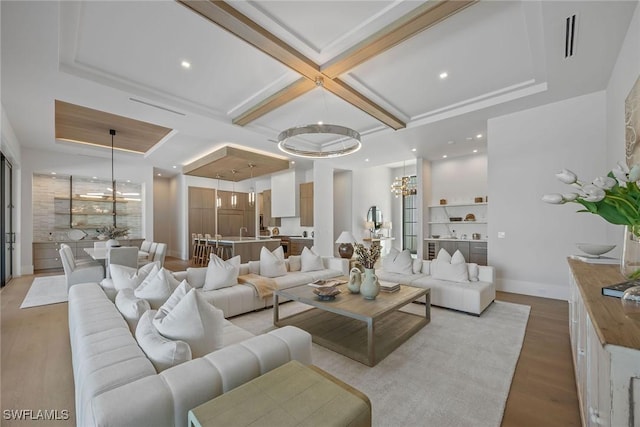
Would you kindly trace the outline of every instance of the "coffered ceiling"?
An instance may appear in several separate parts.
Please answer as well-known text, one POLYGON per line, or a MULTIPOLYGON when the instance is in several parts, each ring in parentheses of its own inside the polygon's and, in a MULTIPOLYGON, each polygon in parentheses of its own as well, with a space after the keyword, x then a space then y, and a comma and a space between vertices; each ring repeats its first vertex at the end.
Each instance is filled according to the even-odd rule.
MULTIPOLYGON (((142 159, 160 170, 174 172, 228 144, 280 155, 274 141, 279 132, 289 127, 322 121, 350 127, 362 133, 363 150, 348 157, 322 160, 340 168, 355 168, 392 163, 419 156, 430 160, 487 151, 486 122, 488 118, 605 88, 637 1, 478 1, 385 49, 377 49, 361 63, 348 61, 357 46, 370 43, 378 33, 404 17, 428 8, 423 1, 230 1, 223 9, 250 19, 266 38, 282 42, 325 78, 325 89, 315 87, 313 74, 307 75, 235 35, 181 3, 169 1, 28 1, 1 1, 2 105, 20 142, 26 147, 73 153, 79 148, 56 140, 54 116, 55 99, 173 130, 142 159), (575 13, 577 17, 575 56, 564 58, 564 21, 575 13), (240 125, 238 119, 271 98, 284 95, 278 107, 265 109, 240 125), (364 99, 365 108, 327 85, 339 82, 364 99), (395 119, 389 123, 367 110, 374 105, 395 119), (182 61, 190 62, 190 68, 181 67, 182 61), (332 69, 332 63, 346 66, 332 69)), ((297 161, 296 167, 309 167, 309 161, 297 161)))

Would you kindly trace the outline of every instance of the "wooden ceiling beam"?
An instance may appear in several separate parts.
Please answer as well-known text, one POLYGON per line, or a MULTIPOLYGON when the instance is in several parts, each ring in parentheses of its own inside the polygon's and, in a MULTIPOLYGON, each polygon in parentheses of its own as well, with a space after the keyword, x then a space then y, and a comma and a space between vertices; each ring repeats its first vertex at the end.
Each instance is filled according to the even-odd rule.
POLYGON ((400 18, 327 63, 321 67, 322 74, 331 79, 335 78, 351 70, 362 63, 408 39, 473 4, 479 0, 442 0, 427 2, 400 18))
POLYGON ((313 81, 320 75, 319 66, 252 20, 238 11, 225 2, 216 0, 177 0, 178 2, 248 43, 295 71, 313 81))
POLYGON ((236 117, 232 119, 233 124, 243 126, 276 109, 294 99, 312 90, 316 87, 316 83, 304 77, 302 77, 293 83, 265 99, 236 117))
POLYGON ((339 79, 325 79, 323 85, 327 90, 354 106, 365 112, 396 131, 407 126, 404 122, 354 89, 339 79))
POLYGON ((218 0, 176 0, 181 4, 221 27, 300 74, 302 78, 252 107, 233 119, 233 123, 243 126, 270 112, 314 88, 318 79, 322 79, 324 87, 332 93, 395 130, 406 127, 404 122, 336 77, 365 61, 398 44, 474 3, 479 0, 449 0, 429 1, 386 27, 348 51, 321 67, 289 45, 225 2, 218 0))

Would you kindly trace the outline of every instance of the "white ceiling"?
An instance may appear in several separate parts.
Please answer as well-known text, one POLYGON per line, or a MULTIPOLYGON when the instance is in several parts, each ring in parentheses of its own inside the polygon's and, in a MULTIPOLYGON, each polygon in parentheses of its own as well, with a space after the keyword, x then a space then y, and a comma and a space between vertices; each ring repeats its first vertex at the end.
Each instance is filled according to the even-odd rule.
MULTIPOLYGON (((300 75, 174 1, 13 2, 1 1, 2 104, 22 146, 103 157, 104 151, 57 142, 54 137, 54 98, 175 129, 171 136, 144 158, 159 170, 175 173, 174 165, 183 166, 229 142, 281 155, 273 141, 283 129, 320 120, 354 128, 363 134, 363 149, 344 158, 322 160, 343 169, 388 164, 420 156, 432 160, 486 151, 486 120, 491 117, 605 88, 637 1, 482 1, 347 72, 340 78, 372 100, 407 122, 407 129, 394 131, 323 89, 315 89, 242 128, 231 124, 232 118, 298 79, 300 75), (575 13, 578 17, 576 56, 564 60, 564 18, 575 13), (187 59, 193 67, 186 71, 179 63, 187 59), (450 76, 443 81, 438 76, 444 70, 450 76), (157 109, 132 98, 171 110, 157 109)), ((230 4, 318 64, 325 63, 421 4, 415 1, 237 1, 230 4)))

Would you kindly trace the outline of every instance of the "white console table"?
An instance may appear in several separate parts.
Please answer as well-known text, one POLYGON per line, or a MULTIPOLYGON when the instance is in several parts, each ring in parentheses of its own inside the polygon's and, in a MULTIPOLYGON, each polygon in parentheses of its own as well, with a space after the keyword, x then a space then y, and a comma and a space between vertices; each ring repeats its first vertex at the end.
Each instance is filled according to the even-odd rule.
POLYGON ((624 316, 620 299, 601 295, 601 287, 624 281, 618 266, 589 264, 578 260, 568 259, 571 271, 569 314, 571 345, 582 420, 584 426, 640 427, 640 322, 624 316))

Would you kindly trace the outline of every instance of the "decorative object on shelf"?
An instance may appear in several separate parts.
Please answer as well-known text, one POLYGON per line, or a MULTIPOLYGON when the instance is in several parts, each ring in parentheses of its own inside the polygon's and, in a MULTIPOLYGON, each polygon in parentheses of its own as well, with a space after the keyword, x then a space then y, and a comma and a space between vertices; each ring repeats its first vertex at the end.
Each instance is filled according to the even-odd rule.
POLYGON ((449 218, 450 222, 458 222, 462 221, 462 217, 451 217, 449 218))
POLYGON ((330 286, 328 287, 319 287, 314 289, 313 292, 317 295, 319 300, 327 301, 334 300, 338 294, 342 292, 334 286, 330 286))
POLYGON ((272 235, 274 236, 278 236, 279 234, 279 229, 278 227, 274 227, 272 230, 272 235))
POLYGON ((613 224, 625 226, 623 250, 621 261, 621 271, 624 276, 631 279, 640 278, 640 189, 637 184, 640 180, 640 165, 633 165, 630 169, 621 163, 605 177, 596 177, 591 184, 586 184, 578 180, 577 175, 568 170, 564 169, 555 176, 561 181, 576 188, 578 192, 563 194, 556 193, 544 195, 542 201, 553 204, 578 203, 586 208, 578 212, 587 212, 598 215, 608 222, 613 224))
POLYGON ((440 199, 439 202, 440 205, 445 205, 447 204, 447 200, 445 199, 440 199))
POLYGON ((483 198, 481 197, 475 197, 474 200, 475 203, 481 203, 483 202, 483 198))
MULTIPOLYGON (((278 148, 285 153, 300 157, 311 158, 329 158, 343 156, 354 153, 362 147, 360 134, 356 131, 350 128, 344 126, 332 124, 319 123, 285 129, 277 136, 278 148), (302 135, 307 138, 299 138, 297 141, 294 137, 302 135), (333 138, 330 140, 326 139, 328 136, 333 138)), ((322 77, 317 77, 315 83, 318 88, 323 88, 323 81, 322 77)))
POLYGON ((345 258, 350 259, 353 255, 354 248, 353 247, 353 243, 355 243, 355 239, 352 234, 352 233, 347 231, 343 231, 335 242, 340 244, 338 248, 338 251, 341 258, 345 258))
POLYGON ((436 234, 432 235, 432 239, 433 238, 437 239, 441 237, 440 236, 439 234, 436 234))
POLYGON ((465 216, 464 221, 476 221, 476 218, 474 214, 470 213, 465 216))
POLYGON ((636 285, 625 290, 621 298, 621 302, 623 307, 623 310, 626 316, 632 319, 640 322, 640 285, 636 285))
POLYGON ((480 233, 472 233, 472 239, 475 240, 480 240, 481 238, 481 237, 480 233))
POLYGON ((380 285, 377 277, 373 268, 365 268, 364 278, 362 281, 360 288, 360 292, 364 298, 370 300, 374 300, 380 292, 380 285))
POLYGON ((110 239, 106 241, 105 246, 108 248, 115 247, 119 247, 121 246, 119 241, 115 239, 110 239))
POLYGON ((357 267, 353 267, 350 271, 349 279, 347 287, 350 293, 355 294, 360 293, 361 281, 362 281, 361 272, 357 267))
POLYGON ((585 253, 593 256, 598 257, 614 249, 616 245, 602 244, 580 243, 576 243, 576 247, 585 253))
POLYGON ((106 225, 95 230, 98 234, 98 238, 101 240, 107 239, 111 239, 126 238, 129 232, 129 227, 116 227, 112 225, 106 225))
POLYGON ((410 176, 406 176, 406 168, 404 160, 403 163, 403 176, 401 177, 396 176, 394 180, 391 185, 391 193, 397 198, 402 195, 403 197, 416 194, 417 190, 414 184, 413 184, 410 176))
POLYGON ((77 229, 71 229, 67 234, 70 240, 77 241, 82 239, 87 236, 87 233, 81 230, 77 229))

